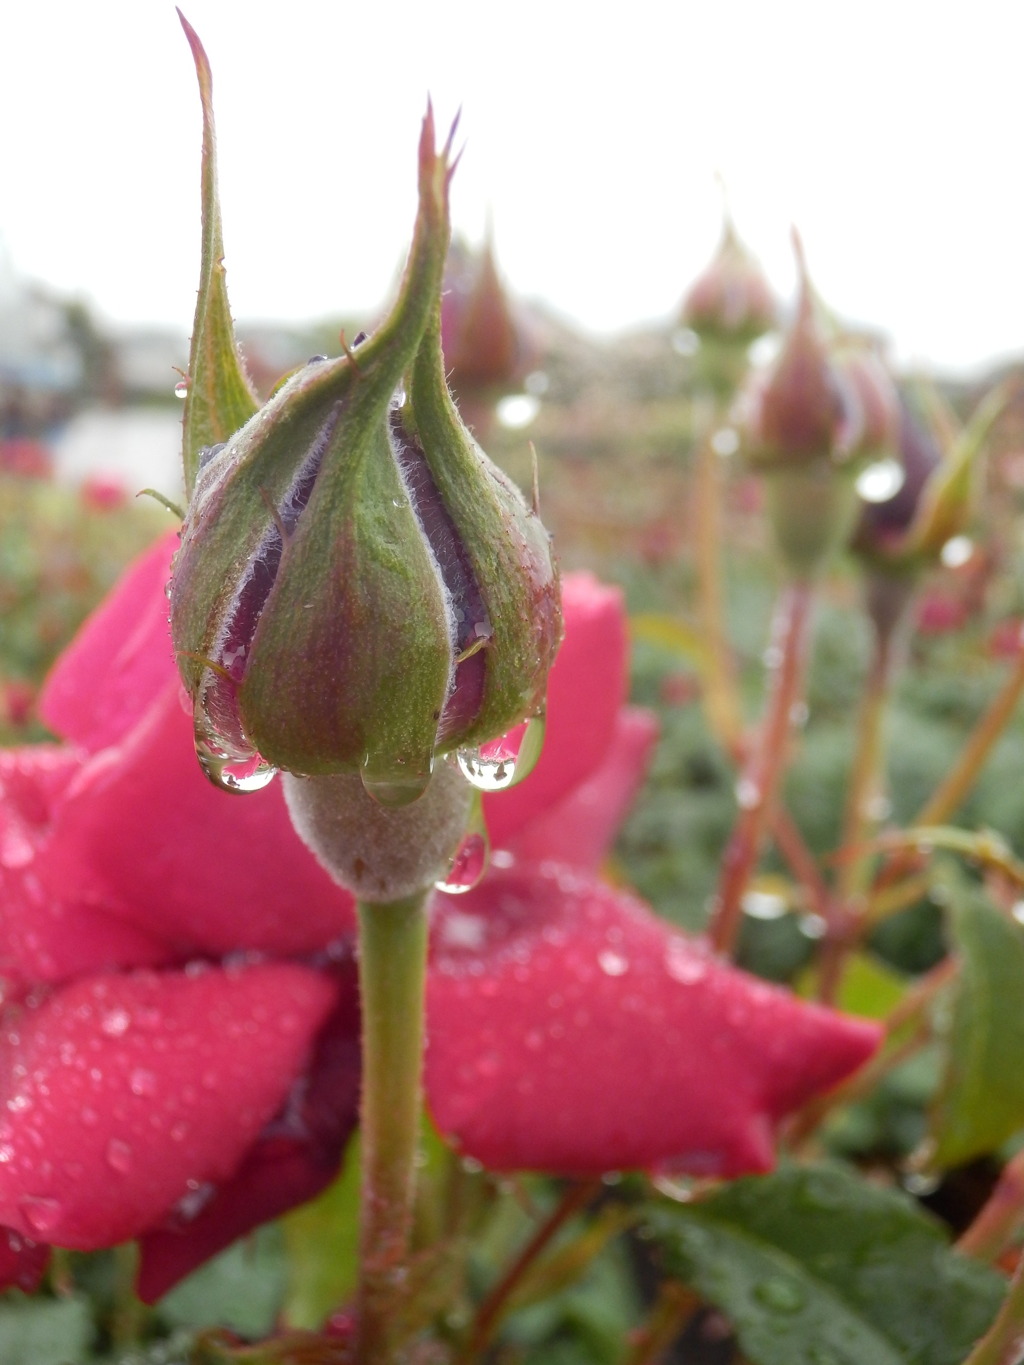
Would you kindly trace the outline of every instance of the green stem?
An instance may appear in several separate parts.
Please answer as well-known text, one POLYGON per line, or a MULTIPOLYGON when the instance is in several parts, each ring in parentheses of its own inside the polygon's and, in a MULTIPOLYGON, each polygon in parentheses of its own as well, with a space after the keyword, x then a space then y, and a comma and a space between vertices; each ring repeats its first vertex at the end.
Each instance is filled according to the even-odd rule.
POLYGON ((481 1359, 501 1322, 511 1298, 527 1271, 566 1223, 592 1200, 601 1188, 600 1181, 586 1181, 568 1185, 562 1197, 546 1220, 539 1226, 501 1278, 489 1292, 478 1310, 471 1334, 464 1349, 458 1356, 458 1365, 471 1365, 481 1359))
POLYGON ((1018 1264, 1005 1299, 990 1329, 977 1343, 963 1365, 1015 1365, 1020 1359, 1020 1353, 1024 1340, 1024 1256, 1018 1264))
POLYGON ((719 457, 711 444, 716 414, 715 400, 700 405, 694 469, 695 521, 694 529, 699 617, 706 650, 704 669, 704 704, 712 731, 727 752, 735 753, 742 742, 742 722, 735 668, 726 633, 725 595, 722 571, 722 481, 719 457))
POLYGON ((708 933, 717 951, 727 953, 733 948, 740 925, 743 894, 757 861, 774 801, 784 771, 793 711, 801 696, 804 667, 811 624, 814 589, 811 580, 794 579, 783 588, 773 620, 769 670, 770 690, 765 717, 750 760, 746 763, 736 791, 740 809, 723 858, 717 894, 708 933))
POLYGON ((357 1358, 361 1365, 393 1365, 392 1341, 405 1291, 412 1224, 415 1163, 420 1122, 427 931, 426 892, 386 904, 359 904, 359 961, 363 1027, 363 1084, 361 1114, 362 1154, 362 1215, 357 1358))

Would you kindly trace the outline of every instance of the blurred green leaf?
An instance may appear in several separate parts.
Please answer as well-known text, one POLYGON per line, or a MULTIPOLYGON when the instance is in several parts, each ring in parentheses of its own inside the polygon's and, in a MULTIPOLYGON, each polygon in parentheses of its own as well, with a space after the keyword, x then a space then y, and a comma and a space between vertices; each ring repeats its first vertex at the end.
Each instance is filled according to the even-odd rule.
POLYGON ((657 1208, 649 1216, 648 1229, 661 1246, 666 1270, 690 1285, 727 1314, 752 1365, 930 1365, 957 1365, 989 1324, 1001 1301, 1006 1282, 995 1272, 950 1250, 938 1225, 901 1194, 872 1186, 841 1168, 823 1165, 811 1168, 790 1167, 768 1176, 740 1179, 698 1204, 657 1208))
POLYGON ((319 1327, 330 1313, 351 1298, 355 1291, 358 1272, 360 1170, 359 1139, 357 1134, 347 1147, 340 1176, 318 1198, 287 1215, 281 1222, 288 1254, 288 1281, 284 1312, 285 1320, 293 1327, 313 1329, 319 1327))
POLYGON ((951 889, 948 911, 951 934, 962 963, 954 1004, 944 1078, 931 1113, 931 1132, 936 1147, 930 1159, 940 1167, 955 1165, 994 1149, 1024 1125, 1024 1071, 1020 1060, 1024 1052, 1024 930, 997 909, 984 894, 960 879, 951 889))
POLYGON ((67 1365, 88 1358, 93 1329, 88 1302, 83 1298, 75 1296, 56 1300, 43 1298, 24 1299, 19 1296, 0 1301, 0 1360, 5 1365, 67 1365))
POLYGON ((161 1319, 173 1328, 198 1328, 217 1324, 251 1336, 267 1333, 276 1319, 284 1296, 286 1267, 283 1240, 277 1223, 264 1226, 204 1264, 161 1299, 157 1310, 161 1319))
POLYGON ((212 77, 208 59, 197 35, 179 11, 179 17, 193 54, 203 110, 201 275, 190 350, 188 384, 183 423, 183 458, 186 495, 190 496, 196 478, 200 451, 207 446, 226 441, 255 413, 259 405, 240 359, 229 306, 223 262, 224 250, 217 180, 216 143, 212 98, 212 77))

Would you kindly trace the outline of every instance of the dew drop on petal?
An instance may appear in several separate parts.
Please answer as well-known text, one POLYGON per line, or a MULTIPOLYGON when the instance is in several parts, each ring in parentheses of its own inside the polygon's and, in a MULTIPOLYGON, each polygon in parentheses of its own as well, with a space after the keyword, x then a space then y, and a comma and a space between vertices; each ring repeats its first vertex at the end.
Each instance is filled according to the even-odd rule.
POLYGON ((135 1068, 129 1078, 129 1087, 133 1095, 140 1097, 148 1097, 154 1095, 157 1089, 157 1078, 154 1072, 144 1068, 135 1068))
POLYGON ((63 1209, 58 1200, 50 1197, 27 1195, 19 1199, 19 1207, 27 1223, 34 1233, 45 1240, 57 1227, 63 1215, 63 1209))
POLYGON ((624 975, 629 969, 630 964, 628 959, 622 954, 612 949, 605 949, 599 953, 597 959, 598 965, 603 973, 609 976, 616 977, 624 975))
POLYGON ((125 1141, 118 1139, 111 1139, 107 1145, 105 1153, 106 1164, 117 1174, 127 1174, 131 1169, 133 1162, 133 1152, 131 1146, 125 1141))
POLYGON ((100 1022, 100 1030, 109 1037, 119 1037, 124 1035, 128 1030, 131 1024, 131 1017, 127 1010, 120 1008, 116 1008, 105 1013, 100 1022))
POLYGON ((698 954, 683 939, 673 938, 668 943, 664 959, 665 970, 670 977, 681 984, 691 985, 701 981, 707 974, 708 962, 698 954))

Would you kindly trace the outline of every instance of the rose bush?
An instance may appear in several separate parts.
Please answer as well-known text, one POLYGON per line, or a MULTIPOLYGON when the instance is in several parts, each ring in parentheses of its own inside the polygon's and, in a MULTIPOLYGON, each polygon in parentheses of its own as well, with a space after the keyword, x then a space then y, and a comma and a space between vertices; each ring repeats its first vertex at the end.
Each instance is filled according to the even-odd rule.
MULTIPOLYGON (((312 1196, 333 1177, 357 1117, 359 1053, 352 899, 330 881, 293 833, 277 786, 243 797, 218 792, 200 775, 167 636, 165 586, 174 540, 168 536, 136 563, 58 662, 42 697, 43 716, 62 742, 0 753, 0 968, 6 984, 0 1044, 0 1223, 7 1231, 0 1268, 5 1283, 31 1283, 43 1271, 46 1244, 91 1250, 138 1236, 143 1244, 140 1291, 150 1299, 248 1228, 312 1196)), ((428 1000, 427 1102, 437 1126, 459 1149, 493 1167, 573 1175, 636 1167, 728 1176, 769 1167, 778 1119, 855 1069, 876 1046, 874 1027, 801 1002, 722 963, 596 874, 640 779, 655 736, 651 717, 625 706, 626 637, 619 594, 582 575, 565 583, 566 640, 550 681, 546 752, 521 786, 484 799, 494 852, 487 878, 467 896, 435 895, 428 1000)))

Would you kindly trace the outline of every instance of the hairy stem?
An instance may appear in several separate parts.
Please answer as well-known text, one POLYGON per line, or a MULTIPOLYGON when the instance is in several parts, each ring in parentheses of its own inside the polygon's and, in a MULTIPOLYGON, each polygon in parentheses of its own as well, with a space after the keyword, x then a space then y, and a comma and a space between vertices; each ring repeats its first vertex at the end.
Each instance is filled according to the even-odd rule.
POLYGON ((405 1290, 413 1209, 414 1177, 421 1104, 424 996, 427 940, 426 892, 384 904, 359 903, 359 960, 363 1026, 362 1161, 362 1215, 357 1358, 361 1365, 392 1365, 392 1344, 405 1290))

